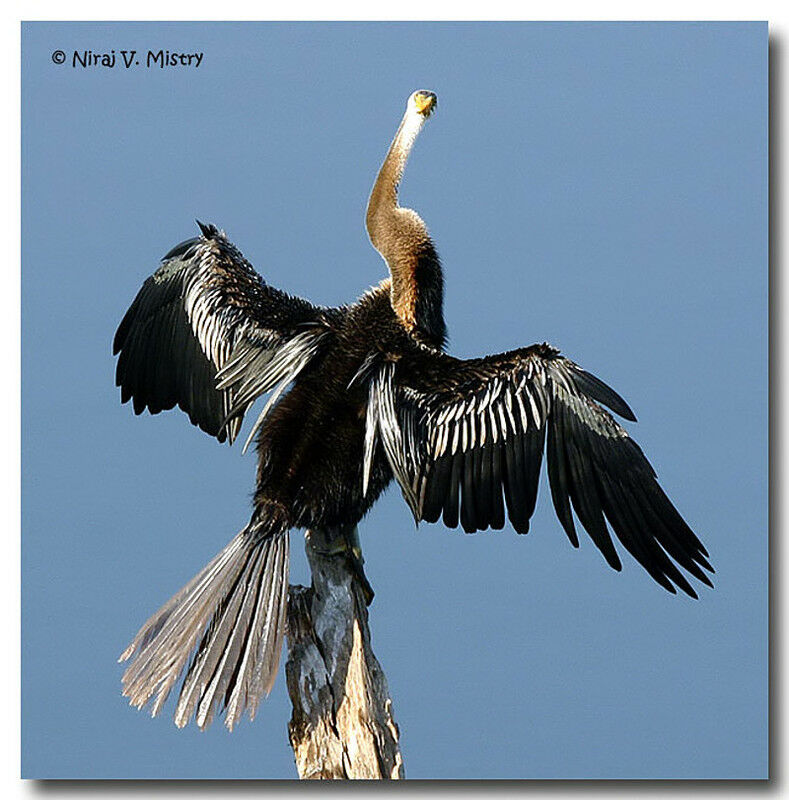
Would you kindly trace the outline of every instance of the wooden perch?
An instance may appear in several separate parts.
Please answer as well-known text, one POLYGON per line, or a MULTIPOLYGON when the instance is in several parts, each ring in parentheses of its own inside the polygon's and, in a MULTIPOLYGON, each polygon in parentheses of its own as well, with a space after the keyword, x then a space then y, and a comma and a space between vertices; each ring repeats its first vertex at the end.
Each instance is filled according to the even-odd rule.
POLYGON ((361 570, 360 552, 354 563, 348 532, 308 531, 306 538, 306 550, 312 573, 312 587, 290 586, 288 609, 288 654, 286 677, 293 710, 288 732, 301 779, 400 779, 404 777, 398 730, 392 716, 392 704, 384 674, 371 648, 365 592, 369 588, 361 570))

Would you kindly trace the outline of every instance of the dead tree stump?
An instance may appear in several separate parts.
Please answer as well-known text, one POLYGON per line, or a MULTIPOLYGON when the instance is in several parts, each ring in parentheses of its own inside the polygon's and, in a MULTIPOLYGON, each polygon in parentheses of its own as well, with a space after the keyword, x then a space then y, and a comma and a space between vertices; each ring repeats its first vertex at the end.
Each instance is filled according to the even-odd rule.
POLYGON ((312 587, 290 586, 288 607, 288 659, 286 665, 287 686, 293 706, 289 735, 299 775, 303 779, 399 779, 404 777, 398 730, 392 715, 392 705, 385 676, 371 648, 365 592, 360 577, 360 562, 354 567, 348 548, 338 547, 338 533, 307 531, 306 550, 312 573, 312 587))

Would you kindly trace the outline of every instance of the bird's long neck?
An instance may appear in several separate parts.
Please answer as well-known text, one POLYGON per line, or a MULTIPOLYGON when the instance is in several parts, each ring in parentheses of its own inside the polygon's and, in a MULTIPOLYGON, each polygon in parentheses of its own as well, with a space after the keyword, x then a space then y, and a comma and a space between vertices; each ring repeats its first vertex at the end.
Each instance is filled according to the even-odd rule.
POLYGON ((410 153, 424 123, 424 117, 418 114, 407 112, 400 125, 379 172, 368 203, 367 216, 367 228, 374 245, 377 249, 376 239, 378 234, 383 233, 380 227, 386 215, 397 209, 397 191, 410 153))
POLYGON ((424 222, 413 210, 398 206, 398 188, 412 147, 424 123, 424 117, 410 109, 404 117, 376 179, 367 208, 366 225, 371 242, 387 263, 391 276, 391 305, 404 327, 415 336, 441 347, 445 343, 446 331, 443 316, 443 280, 440 263, 424 222))

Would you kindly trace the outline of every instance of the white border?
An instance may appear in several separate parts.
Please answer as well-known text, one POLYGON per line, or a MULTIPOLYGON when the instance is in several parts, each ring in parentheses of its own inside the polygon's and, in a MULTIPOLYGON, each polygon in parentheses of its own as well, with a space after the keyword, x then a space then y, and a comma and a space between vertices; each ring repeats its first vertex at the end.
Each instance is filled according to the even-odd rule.
MULTIPOLYGON (((40 785, 19 780, 20 751, 19 656, 20 394, 20 337, 19 246, 20 215, 20 20, 239 20, 256 19, 371 20, 452 19, 475 20, 769 20, 771 35, 785 54, 789 15, 789 4, 775 2, 735 3, 722 0, 695 2, 668 0, 661 2, 556 2, 539 6, 505 0, 486 0, 484 6, 465 1, 403 0, 396 2, 301 2, 298 7, 226 0, 220 3, 139 0, 132 5, 89 2, 56 3, 50 0, 31 7, 21 2, 7 2, 0 29, 0 68, 3 80, 2 158, 0 162, 0 184, 3 188, 1 221, 11 233, 5 247, 0 284, 0 362, 4 379, 0 399, 0 420, 4 420, 0 500, 4 520, 1 595, 3 645, 0 655, 0 685, 4 690, 0 751, 0 784, 4 798, 29 798, 44 791, 40 785)), ((690 798, 701 792, 747 795, 762 793, 764 786, 731 783, 730 787, 676 784, 635 785, 529 786, 504 788, 492 783, 469 784, 470 793, 528 793, 533 796, 577 794, 579 789, 596 794, 670 794, 676 799, 690 798)), ((779 376, 786 373, 786 342, 779 314, 775 314, 774 330, 776 359, 772 365, 772 394, 777 395, 779 376)), ((784 478, 774 489, 773 521, 782 520, 781 499, 789 489, 789 477, 779 466, 777 454, 785 452, 785 435, 771 443, 775 458, 775 476, 784 478)), ((774 792, 782 794, 781 765, 789 765, 789 747, 780 732, 776 737, 774 792)), ((169 789, 141 782, 138 789, 150 798, 164 796, 176 791, 189 795, 204 791, 197 787, 172 784, 169 789)), ((787 616, 786 601, 773 609, 776 621, 774 663, 785 663, 784 636, 778 626, 787 616)), ((66 792, 71 796, 105 797, 122 788, 120 784, 103 784, 94 787, 73 787, 66 792)), ((772 109, 779 114, 777 131, 785 131, 785 76, 772 100, 772 109)), ((239 783, 236 790, 276 796, 290 791, 279 786, 239 783)), ((786 308, 789 282, 781 280, 775 311, 786 308)), ((781 562, 771 569, 775 579, 785 572, 788 548, 783 545, 781 562)), ((777 164, 771 175, 773 181, 785 185, 785 165, 777 164)), ((780 231, 787 230, 785 206, 773 222, 780 231)), ((778 418, 785 416, 785 398, 773 410, 778 418)), ((782 707, 771 709, 778 721, 786 718, 782 707)), ((775 601, 785 600, 786 592, 776 592, 775 601)), ((468 794, 459 788, 441 794, 468 794)), ((773 271, 780 274, 783 264, 773 263, 773 271)), ((774 539, 781 539, 781 531, 773 530, 774 539)), ((57 795, 67 789, 48 788, 57 795)), ((373 788, 355 787, 367 794, 373 788)))

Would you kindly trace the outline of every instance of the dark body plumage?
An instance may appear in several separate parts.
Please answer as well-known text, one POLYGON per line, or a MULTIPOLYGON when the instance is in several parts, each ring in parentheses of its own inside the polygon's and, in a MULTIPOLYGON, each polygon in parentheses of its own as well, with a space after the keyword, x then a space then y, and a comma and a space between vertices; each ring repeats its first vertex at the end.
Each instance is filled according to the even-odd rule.
MULTIPOLYGON (((221 441, 236 439, 245 413, 260 395, 272 393, 253 429, 259 459, 251 522, 197 577, 147 621, 122 658, 136 657, 124 676, 125 692, 138 707, 153 699, 156 714, 194 651, 176 709, 176 723, 183 726, 193 714, 202 728, 222 703, 231 729, 246 707, 252 714, 274 680, 282 641, 287 590, 288 531, 293 528, 352 530, 394 478, 416 519, 474 531, 506 526, 526 534, 535 506, 542 459, 545 452, 553 505, 569 540, 578 547, 573 512, 612 568, 622 568, 610 531, 662 587, 697 595, 680 568, 709 586, 707 552, 663 492, 644 454, 604 407, 629 420, 636 419, 623 398, 545 343, 479 359, 460 360, 446 354, 441 264, 423 225, 415 213, 399 207, 381 176, 398 183, 405 162, 397 141, 413 144, 415 122, 407 114, 374 189, 368 214, 368 230, 393 275, 348 307, 322 308, 268 286, 220 230, 202 225, 202 236, 175 247, 144 285, 118 328, 114 343, 122 400, 154 413, 179 405, 195 424, 221 441)), ((431 108, 430 97, 422 93, 422 107, 431 108)))
POLYGON ((394 352, 407 337, 391 308, 387 287, 378 287, 365 294, 357 304, 338 310, 332 321, 334 325, 322 348, 291 389, 272 410, 258 436, 257 447, 259 458, 256 504, 281 503, 288 509, 290 527, 324 528, 357 524, 392 479, 392 472, 382 450, 376 454, 367 491, 363 494, 363 459, 368 389, 366 381, 354 379, 370 354, 380 349, 394 352))

